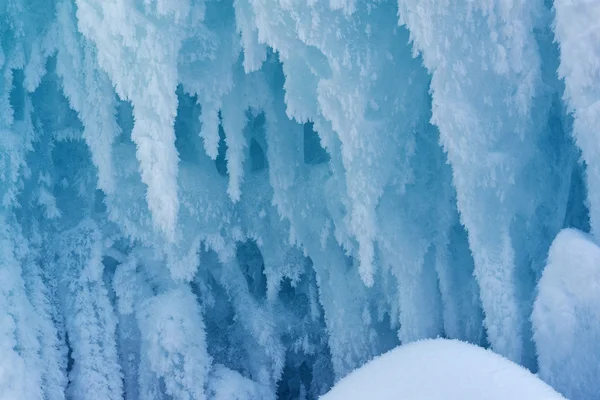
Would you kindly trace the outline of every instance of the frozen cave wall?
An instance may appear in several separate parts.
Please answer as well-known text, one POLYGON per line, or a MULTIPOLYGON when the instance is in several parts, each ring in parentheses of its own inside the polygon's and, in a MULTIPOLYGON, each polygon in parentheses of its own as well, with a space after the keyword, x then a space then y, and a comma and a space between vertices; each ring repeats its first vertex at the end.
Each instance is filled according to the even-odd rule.
POLYGON ((483 345, 535 372, 573 400, 600 395, 597 360, 600 331, 593 288, 600 284, 596 235, 600 229, 600 4, 587 0, 87 0, 0 0, 0 400, 316 399, 332 384, 375 356, 402 343, 441 336, 483 345), (567 375, 559 366, 567 359, 571 364, 567 375))

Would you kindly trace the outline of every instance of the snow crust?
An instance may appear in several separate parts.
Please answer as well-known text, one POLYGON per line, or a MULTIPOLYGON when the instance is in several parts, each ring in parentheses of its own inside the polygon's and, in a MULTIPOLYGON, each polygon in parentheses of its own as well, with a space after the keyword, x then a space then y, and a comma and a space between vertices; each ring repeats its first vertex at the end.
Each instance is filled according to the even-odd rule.
POLYGON ((524 400, 528 399, 551 400, 564 400, 565 398, 529 371, 497 354, 473 345, 455 340, 435 339, 415 342, 401 346, 376 358, 350 374, 340 381, 326 394, 320 397, 321 400, 360 400, 364 399, 393 400, 397 399, 418 400, 477 400, 481 399, 498 400, 524 400))

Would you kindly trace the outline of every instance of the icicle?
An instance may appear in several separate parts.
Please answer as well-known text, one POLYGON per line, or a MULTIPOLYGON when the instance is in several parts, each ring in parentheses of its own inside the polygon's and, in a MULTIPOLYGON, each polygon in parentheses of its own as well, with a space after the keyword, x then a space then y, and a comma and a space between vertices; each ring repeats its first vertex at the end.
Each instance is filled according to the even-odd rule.
POLYGON ((258 303, 250 297, 247 285, 236 259, 224 263, 219 274, 215 274, 219 282, 225 289, 231 298, 233 304, 241 323, 255 342, 260 348, 260 353, 269 361, 265 363, 259 363, 259 369, 252 372, 257 376, 253 376, 254 380, 270 388, 275 392, 276 384, 280 379, 283 369, 285 357, 284 349, 279 337, 271 315, 260 307, 258 303))
POLYGON ((41 350, 36 328, 38 318, 28 298, 21 268, 19 252, 28 250, 20 246, 27 246, 24 242, 19 243, 19 235, 14 226, 6 216, 5 211, 0 214, 0 243, 2 256, 0 262, 0 351, 4 357, 0 368, 0 398, 7 399, 20 398, 26 400, 37 400, 43 398, 44 392, 42 387, 44 374, 42 367, 48 359, 41 359, 41 350))
POLYGON ((229 184, 227 192, 233 202, 239 202, 241 194, 240 189, 243 179, 243 166, 246 156, 247 140, 244 134, 244 129, 246 125, 246 102, 240 87, 243 83, 238 81, 235 89, 223 98, 222 119, 223 129, 225 133, 225 141, 227 145, 227 169, 229 177, 229 184))
POLYGON ((50 296, 52 295, 44 281, 51 282, 54 287, 56 279, 52 271, 43 271, 44 267, 49 267, 52 263, 44 262, 38 246, 43 245, 41 237, 35 228, 24 268, 24 278, 29 298, 37 316, 36 321, 32 324, 37 331, 37 339, 40 343, 39 356, 42 369, 42 389, 47 400, 64 400, 66 387, 68 382, 66 372, 67 365, 65 343, 61 341, 57 326, 61 321, 55 316, 58 305, 52 303, 58 300, 50 296))
POLYGON ((267 54, 267 46, 263 43, 259 43, 257 29, 255 23, 255 16, 249 0, 234 0, 235 16, 237 28, 241 35, 244 52, 244 59, 243 64, 245 73, 249 73, 259 70, 266 58, 267 54))
POLYGON ((600 233, 600 148, 597 139, 600 122, 600 94, 597 88, 597 77, 600 72, 600 65, 597 61, 600 57, 600 50, 599 41, 600 33, 596 27, 597 19, 600 14, 600 4, 592 1, 579 0, 575 1, 555 0, 554 4, 555 12, 555 36, 560 48, 561 57, 558 71, 559 75, 565 81, 565 90, 564 97, 574 118, 573 127, 573 135, 581 151, 587 167, 587 195, 590 208, 590 221, 592 232, 597 238, 600 233))
POLYGON ((60 293, 70 346, 73 352, 74 365, 69 375, 69 395, 84 400, 100 398, 111 400, 120 400, 122 396, 122 375, 118 359, 115 334, 117 321, 103 281, 102 244, 102 237, 95 223, 90 220, 84 220, 76 227, 62 234, 57 244, 57 250, 60 257, 58 263, 62 275, 60 279, 60 293))
POLYGON ((81 37, 77 29, 74 6, 70 1, 58 3, 57 10, 58 20, 61 29, 57 57, 57 73, 63 80, 63 90, 72 108, 77 111, 84 128, 83 136, 90 149, 94 164, 98 169, 98 187, 110 195, 115 189, 112 153, 112 145, 115 139, 121 133, 116 121, 116 96, 112 84, 105 72, 100 69, 97 63, 96 50, 85 38, 81 37))
POLYGON ((141 302, 136 313, 142 336, 142 349, 148 359, 149 367, 156 375, 164 380, 167 394, 175 398, 185 400, 205 400, 204 388, 211 361, 206 351, 204 326, 196 298, 186 284, 161 294, 149 298, 141 302))
POLYGON ((551 73, 544 74, 541 67, 540 51, 548 52, 536 35, 536 31, 547 19, 547 12, 542 1, 482 1, 441 5, 435 1, 398 0, 400 20, 409 30, 416 51, 422 55, 424 64, 432 75, 432 122, 438 126, 442 143, 451 165, 461 219, 468 231, 469 243, 475 262, 475 275, 478 281, 488 336, 494 350, 514 361, 532 367, 536 364, 530 339, 529 315, 533 288, 532 271, 539 271, 544 252, 563 221, 548 219, 543 210, 557 210, 568 188, 572 158, 564 132, 549 125, 552 100, 558 90, 551 73), (556 159, 556 145, 566 150, 556 159), (536 232, 536 241, 530 241, 532 231, 536 232), (556 160, 549 168, 548 159, 556 160))
MULTIPOLYGON (((94 0, 77 0, 78 28, 88 40, 95 44, 99 66, 108 74, 121 98, 132 101, 135 120, 131 136, 137 147, 136 156, 139 161, 142 180, 147 186, 147 201, 155 224, 170 240, 174 240, 179 206, 177 182, 178 160, 173 125, 177 107, 176 89, 177 85, 177 56, 185 35, 184 15, 169 12, 153 15, 151 8, 141 11, 132 2, 125 0, 110 3, 94 0), (132 69, 132 62, 137 67, 132 69)), ((186 7, 179 10, 185 13, 186 7)))

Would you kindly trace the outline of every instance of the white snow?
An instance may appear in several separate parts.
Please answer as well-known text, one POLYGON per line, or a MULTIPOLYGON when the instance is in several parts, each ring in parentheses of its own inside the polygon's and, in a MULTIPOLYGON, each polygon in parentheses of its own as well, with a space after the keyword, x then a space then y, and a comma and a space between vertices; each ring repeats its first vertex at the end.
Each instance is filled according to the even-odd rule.
POLYGON ((319 398, 323 400, 360 400, 364 399, 391 400, 483 400, 558 400, 564 398, 549 386, 527 370, 508 360, 488 350, 461 341, 442 339, 435 339, 416 342, 401 346, 373 360, 338 382, 330 392, 319 398))
POLYGON ((539 376, 572 400, 600 399, 600 365, 599 361, 600 315, 600 248, 589 235, 573 229, 564 229, 555 239, 550 249, 547 265, 538 286, 538 295, 534 305, 532 319, 539 364, 539 376))
MULTIPOLYGON (((600 84, 600 0, 0 0, 0 400, 30 399, 199 400, 314 400, 363 364, 393 348, 426 339, 441 337, 484 345, 511 361, 540 372, 541 379, 572 399, 597 399, 598 351, 597 238, 559 231, 572 226, 597 236, 600 225, 600 84)), ((416 368, 423 364, 428 378, 437 366, 445 375, 433 385, 415 386, 422 393, 468 378, 475 390, 488 383, 483 369, 452 341, 450 349, 409 357, 410 365, 394 366, 392 384, 424 384, 416 368), (458 358, 445 364, 438 359, 447 352, 458 358)))

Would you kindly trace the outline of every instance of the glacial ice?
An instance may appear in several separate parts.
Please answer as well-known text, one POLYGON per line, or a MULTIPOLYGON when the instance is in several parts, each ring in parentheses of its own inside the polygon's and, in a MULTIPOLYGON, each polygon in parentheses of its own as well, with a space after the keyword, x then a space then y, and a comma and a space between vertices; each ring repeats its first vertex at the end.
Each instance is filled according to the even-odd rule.
POLYGON ((600 158, 597 135, 600 118, 600 6, 593 0, 0 0, 0 400, 190 399, 316 399, 351 372, 397 346, 442 336, 484 347, 530 370, 571 400, 600 398, 597 272, 600 213, 600 158))

